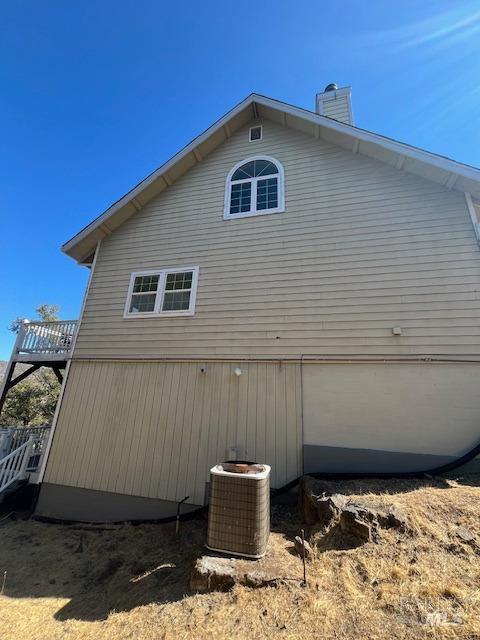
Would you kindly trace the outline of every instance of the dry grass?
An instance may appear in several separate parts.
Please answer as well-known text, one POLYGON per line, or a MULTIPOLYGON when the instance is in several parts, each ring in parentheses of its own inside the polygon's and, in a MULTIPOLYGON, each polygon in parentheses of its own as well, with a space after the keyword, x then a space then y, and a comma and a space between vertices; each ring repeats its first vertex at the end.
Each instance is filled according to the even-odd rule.
POLYGON ((7 571, 5 593, 0 598, 0 640, 73 638, 99 640, 117 638, 153 639, 250 638, 337 638, 411 638, 480 639, 480 557, 476 548, 461 541, 455 531, 460 524, 471 529, 480 539, 479 504, 480 488, 472 477, 462 484, 454 481, 341 482, 339 489, 371 505, 395 505, 409 516, 410 531, 403 533, 392 530, 382 531, 382 541, 355 547, 349 539, 329 539, 327 545, 315 531, 308 532, 318 545, 309 568, 309 586, 300 586, 301 564, 290 555, 291 538, 300 528, 298 515, 284 507, 274 508, 274 524, 270 544, 289 561, 293 578, 277 588, 252 589, 237 587, 232 592, 197 595, 188 594, 188 580, 192 563, 203 547, 205 522, 185 522, 177 539, 172 525, 83 527, 54 525, 25 520, 3 521, 0 525, 0 573, 7 571))

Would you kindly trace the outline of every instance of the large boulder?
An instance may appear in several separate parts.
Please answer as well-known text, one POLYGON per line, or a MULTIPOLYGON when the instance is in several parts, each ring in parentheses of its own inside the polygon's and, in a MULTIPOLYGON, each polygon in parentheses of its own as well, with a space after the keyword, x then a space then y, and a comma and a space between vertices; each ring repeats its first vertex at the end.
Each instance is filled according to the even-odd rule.
POLYGON ((379 525, 376 513, 370 509, 354 504, 344 506, 339 518, 339 526, 342 531, 359 539, 365 542, 376 541, 379 536, 379 525))
POLYGON ((261 587, 276 584, 277 580, 275 573, 253 562, 235 558, 230 558, 211 555, 204 555, 197 560, 191 575, 190 584, 191 591, 204 592, 216 590, 225 591, 229 590, 236 584, 252 587, 261 587))
POLYGON ((307 524, 317 524, 326 529, 330 526, 332 522, 338 519, 342 510, 348 504, 348 499, 346 496, 339 494, 326 495, 325 493, 318 493, 318 488, 314 479, 308 476, 304 476, 301 481, 301 490, 303 511, 304 519, 307 524))
POLYGON ((281 583, 296 577, 300 580, 302 575, 301 561, 297 555, 291 553, 292 547, 291 538, 282 534, 271 532, 265 556, 257 560, 239 557, 231 557, 226 554, 205 550, 204 554, 196 560, 191 575, 190 586, 193 591, 203 592, 216 590, 227 591, 237 584, 252 587, 276 586, 281 583))
POLYGON ((362 504, 340 493, 328 493, 330 486, 326 481, 319 481, 309 476, 303 476, 301 483, 301 493, 304 519, 307 524, 320 526, 324 533, 333 532, 334 528, 338 528, 344 533, 363 541, 377 541, 380 535, 380 528, 396 528, 404 532, 408 529, 407 517, 392 505, 385 511, 362 504))

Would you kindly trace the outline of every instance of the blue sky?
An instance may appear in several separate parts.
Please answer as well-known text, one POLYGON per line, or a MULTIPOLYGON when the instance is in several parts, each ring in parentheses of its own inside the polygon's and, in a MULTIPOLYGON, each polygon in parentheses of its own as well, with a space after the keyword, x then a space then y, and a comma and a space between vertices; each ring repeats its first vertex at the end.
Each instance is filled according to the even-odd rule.
POLYGON ((34 308, 41 303, 60 304, 62 319, 75 318, 79 312, 88 272, 59 251, 61 244, 240 100, 253 91, 312 109, 315 93, 332 81, 353 87, 353 108, 357 125, 474 165, 480 166, 480 2, 356 0, 229 2, 183 2, 84 0, 78 3, 51 0, 3 2, 1 16, 0 63, 1 98, 0 215, 0 359, 8 359, 14 336, 6 328, 15 316, 34 317, 34 308))

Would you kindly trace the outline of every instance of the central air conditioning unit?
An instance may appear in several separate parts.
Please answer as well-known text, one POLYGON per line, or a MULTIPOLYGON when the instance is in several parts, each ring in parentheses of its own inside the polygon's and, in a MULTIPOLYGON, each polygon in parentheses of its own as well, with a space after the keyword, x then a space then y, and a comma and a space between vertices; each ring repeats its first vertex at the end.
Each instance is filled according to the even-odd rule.
POLYGON ((260 558, 265 554, 270 530, 270 469, 268 465, 245 462, 224 462, 213 467, 210 472, 210 492, 207 543, 207 548, 214 551, 253 558, 260 558))

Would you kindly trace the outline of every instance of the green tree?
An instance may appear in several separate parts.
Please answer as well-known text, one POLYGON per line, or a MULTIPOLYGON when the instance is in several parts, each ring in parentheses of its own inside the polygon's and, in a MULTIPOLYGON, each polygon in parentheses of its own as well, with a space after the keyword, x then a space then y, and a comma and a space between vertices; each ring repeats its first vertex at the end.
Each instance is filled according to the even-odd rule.
MULTIPOLYGON (((45 304, 41 304, 36 307, 35 311, 38 317, 37 319, 43 322, 49 322, 58 320, 58 314, 60 307, 56 305, 45 304)), ((26 319, 22 317, 18 317, 10 324, 9 329, 17 334, 21 326, 26 319)))
POLYGON ((10 390, 7 396, 0 418, 0 424, 7 426, 16 426, 37 425, 50 423, 53 416, 52 405, 53 397, 58 397, 58 393, 55 393, 51 384, 47 383, 43 380, 36 379, 33 376, 21 382, 10 390))
POLYGON ((59 306, 55 305, 44 304, 40 304, 35 310, 41 321, 46 322, 56 321, 59 320, 58 315, 60 308, 59 306))
MULTIPOLYGON (((35 425, 51 423, 60 391, 60 386, 54 372, 47 368, 41 368, 9 391, 0 416, 0 426, 18 426, 35 425)), ((59 307, 55 305, 41 304, 35 310, 39 320, 47 322, 58 320, 59 307)), ((25 318, 18 318, 11 323, 10 328, 13 332, 17 333, 25 318)), ((17 365, 16 376, 21 365, 17 365)))

